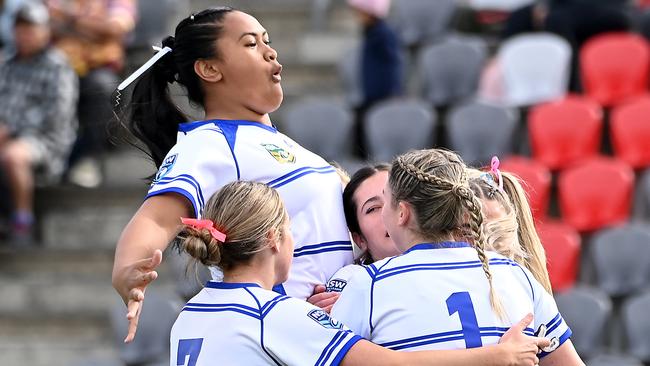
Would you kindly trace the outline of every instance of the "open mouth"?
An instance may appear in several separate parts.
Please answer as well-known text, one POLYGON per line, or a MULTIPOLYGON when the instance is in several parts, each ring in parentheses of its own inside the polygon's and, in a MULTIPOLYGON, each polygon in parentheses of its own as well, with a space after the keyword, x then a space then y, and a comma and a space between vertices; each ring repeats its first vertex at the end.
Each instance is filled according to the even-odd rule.
POLYGON ((278 65, 278 67, 275 67, 273 71, 274 71, 271 77, 274 82, 279 83, 281 80, 282 65, 278 65))
POLYGON ((390 236, 388 232, 386 232, 385 235, 385 237, 390 238, 390 236))

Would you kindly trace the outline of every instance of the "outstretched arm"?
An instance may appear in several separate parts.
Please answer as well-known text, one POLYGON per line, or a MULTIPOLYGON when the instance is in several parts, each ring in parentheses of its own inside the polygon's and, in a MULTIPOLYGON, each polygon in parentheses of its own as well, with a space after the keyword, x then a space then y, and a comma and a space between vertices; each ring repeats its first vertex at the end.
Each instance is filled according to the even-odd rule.
POLYGON ((145 201, 125 228, 117 244, 112 275, 112 282, 114 287, 128 307, 129 331, 125 341, 129 343, 134 337, 145 290, 148 284, 157 278, 157 274, 154 269, 159 265, 162 258, 162 252, 174 238, 180 230, 180 217, 194 216, 191 204, 183 196, 173 193, 150 197, 145 201))

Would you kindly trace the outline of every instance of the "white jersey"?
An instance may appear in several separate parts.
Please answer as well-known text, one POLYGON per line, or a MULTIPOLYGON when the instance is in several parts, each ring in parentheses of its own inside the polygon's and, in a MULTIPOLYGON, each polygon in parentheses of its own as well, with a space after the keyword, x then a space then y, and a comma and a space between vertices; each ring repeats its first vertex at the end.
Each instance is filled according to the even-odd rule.
POLYGON ((402 255, 382 260, 366 267, 365 273, 357 273, 348 284, 332 310, 332 315, 352 329, 357 334, 379 345, 395 350, 405 351, 472 348, 496 343, 509 327, 529 313, 534 314, 534 320, 524 333, 531 335, 544 323, 547 328, 547 337, 559 340, 558 346, 571 337, 571 331, 560 315, 553 299, 528 271, 513 261, 495 253, 487 252, 495 290, 505 309, 506 319, 501 321, 492 309, 489 299, 489 285, 475 250, 466 243, 456 242, 441 243, 416 245, 402 255))
POLYGON ((256 284, 211 282, 186 304, 172 328, 170 339, 170 365, 202 366, 209 365, 338 365, 352 346, 361 339, 323 311, 303 301, 263 289, 256 284))
MULTIPOLYGON (((288 281, 274 290, 295 297, 305 299, 313 293, 314 286, 325 283, 337 270, 353 261, 352 248, 344 216, 342 204, 342 188, 340 179, 334 168, 319 156, 308 151, 274 128, 256 122, 212 120, 180 124, 177 143, 168 154, 155 177, 147 197, 169 192, 181 194, 192 203, 196 216, 200 217, 206 201, 218 190, 227 183, 238 180, 262 182, 279 191, 291 219, 291 230, 295 240, 294 258, 288 281)), ((219 272, 215 267, 213 277, 217 278, 219 272)))
POLYGON ((357 273, 362 272, 366 272, 363 265, 351 264, 344 267, 339 270, 327 281, 326 286, 326 292, 342 292, 349 282, 357 273))

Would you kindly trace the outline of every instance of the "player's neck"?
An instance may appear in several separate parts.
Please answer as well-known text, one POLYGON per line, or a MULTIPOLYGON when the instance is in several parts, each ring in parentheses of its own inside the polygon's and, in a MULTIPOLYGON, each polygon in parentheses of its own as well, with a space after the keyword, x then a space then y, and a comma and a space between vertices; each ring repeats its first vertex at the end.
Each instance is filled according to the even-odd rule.
POLYGON ((251 263, 239 265, 231 270, 224 272, 224 277, 223 282, 232 283, 253 283, 257 284, 263 288, 271 291, 275 283, 275 272, 273 263, 267 263, 256 261, 254 257, 251 262, 251 263))
POLYGON ((262 123, 262 124, 270 126, 272 125, 269 114, 260 114, 244 106, 238 105, 231 105, 234 103, 229 103, 218 101, 206 100, 205 111, 205 120, 212 120, 218 119, 225 120, 244 120, 262 123))

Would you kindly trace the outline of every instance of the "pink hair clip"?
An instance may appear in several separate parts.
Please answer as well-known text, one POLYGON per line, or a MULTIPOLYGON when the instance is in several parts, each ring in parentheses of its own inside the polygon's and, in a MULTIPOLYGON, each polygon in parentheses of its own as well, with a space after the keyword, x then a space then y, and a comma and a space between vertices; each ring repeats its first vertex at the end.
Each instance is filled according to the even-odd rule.
POLYGON ((490 172, 494 174, 498 182, 498 186, 501 191, 503 191, 503 184, 502 177, 501 173, 499 169, 500 163, 499 159, 497 156, 493 156, 491 162, 491 168, 490 172))
POLYGON ((226 235, 215 228, 214 224, 211 220, 207 219, 199 219, 185 218, 181 217, 181 222, 185 225, 193 228, 199 230, 203 229, 207 229, 210 233, 213 238, 219 242, 224 243, 226 239, 226 235))

